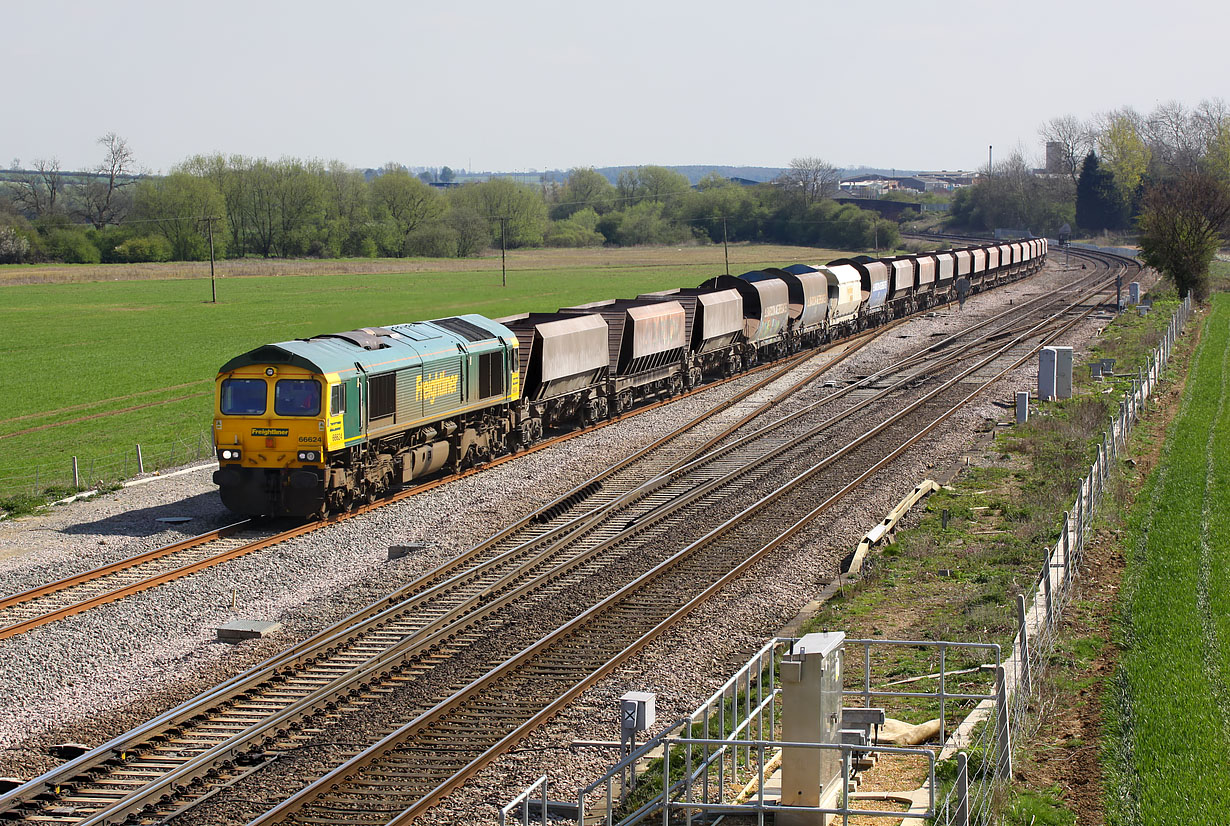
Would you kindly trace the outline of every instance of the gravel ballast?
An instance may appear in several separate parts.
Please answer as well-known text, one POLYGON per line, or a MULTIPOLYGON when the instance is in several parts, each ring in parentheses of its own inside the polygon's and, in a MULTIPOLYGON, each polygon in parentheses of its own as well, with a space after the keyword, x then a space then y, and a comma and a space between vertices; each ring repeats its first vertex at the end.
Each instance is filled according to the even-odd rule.
MULTIPOLYGON (((55 765, 46 745, 67 739, 96 744, 324 626, 434 566, 700 412, 724 389, 687 399, 309 535, 119 602, 0 643, 0 748, 0 774, 27 776, 55 765), (233 645, 214 642, 214 627, 234 618, 280 621, 284 628, 272 638, 233 645), (425 553, 387 562, 387 545, 425 540, 425 553)), ((986 420, 1005 419, 1005 412, 986 396, 934 433, 890 472, 868 482, 853 504, 765 562, 627 665, 619 677, 602 682, 515 753, 498 761, 432 817, 434 822, 493 821, 494 807, 549 767, 563 797, 608 765, 612 756, 599 750, 572 751, 566 747, 573 739, 612 739, 616 698, 629 688, 659 692, 659 720, 667 723, 691 711, 730 671, 794 615, 836 573, 836 560, 907 491, 941 464, 957 464, 986 420)), ((40 516, 0 524, 0 576, 8 593, 227 523, 207 470, 194 473, 77 502, 40 516), (184 530, 166 530, 153 519, 170 514, 194 517, 184 530)), ((838 380, 875 371, 893 358, 1021 298, 1067 282, 1068 275, 1053 268, 1036 279, 972 298, 961 313, 945 308, 932 317, 913 319, 837 368, 838 380)), ((994 398, 1034 385, 1036 365, 1021 367, 994 398)), ((1102 323, 1090 320, 1067 339, 1080 350, 1102 323)))

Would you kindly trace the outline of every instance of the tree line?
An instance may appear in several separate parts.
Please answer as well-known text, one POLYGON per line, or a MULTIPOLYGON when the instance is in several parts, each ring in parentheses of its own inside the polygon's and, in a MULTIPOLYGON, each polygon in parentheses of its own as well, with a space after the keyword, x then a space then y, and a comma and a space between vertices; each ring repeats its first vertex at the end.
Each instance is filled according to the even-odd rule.
POLYGON ((1038 176, 1020 150, 986 170, 979 185, 956 192, 952 208, 953 221, 965 227, 988 230, 999 227, 1030 228, 1036 232, 1054 234, 1065 223, 1089 233, 1133 228, 1140 216, 1147 191, 1156 184, 1175 180, 1187 173, 1202 173, 1230 183, 1230 107, 1223 99, 1211 99, 1189 108, 1176 101, 1160 104, 1146 115, 1126 106, 1082 119, 1072 115, 1052 118, 1039 128, 1039 136, 1057 149, 1058 167, 1050 175, 1038 176))
POLYGON ((1018 228, 1054 235, 1066 224, 1078 235, 1118 230, 1137 231, 1142 260, 1173 279, 1181 296, 1192 294, 1202 301, 1209 292, 1209 267, 1218 249, 1230 235, 1230 107, 1223 99, 1212 99, 1189 108, 1176 101, 1158 105, 1146 116, 1127 106, 1083 120, 1071 115, 1051 119, 1038 130, 1059 166, 1043 176, 1034 173, 1020 151, 986 169, 977 185, 957 191, 950 214, 954 225, 973 229, 1018 228))
MULTIPOLYGON (((591 168, 572 169, 563 182, 537 187, 499 177, 441 189, 395 163, 367 173, 336 161, 256 158, 217 154, 190 157, 165 175, 149 175, 137 166, 125 141, 111 134, 104 139, 108 159, 88 176, 67 176, 54 161, 36 161, 34 170, 0 182, 0 262, 51 260, 81 263, 195 260, 216 257, 467 257, 494 248, 616 246, 757 241, 859 249, 894 246, 900 241, 897 225, 871 212, 834 203, 839 171, 818 158, 799 158, 777 182, 749 187, 712 174, 693 187, 684 175, 657 165, 624 170, 613 183, 591 168)), ((441 171, 434 179, 452 179, 452 170, 441 171)))

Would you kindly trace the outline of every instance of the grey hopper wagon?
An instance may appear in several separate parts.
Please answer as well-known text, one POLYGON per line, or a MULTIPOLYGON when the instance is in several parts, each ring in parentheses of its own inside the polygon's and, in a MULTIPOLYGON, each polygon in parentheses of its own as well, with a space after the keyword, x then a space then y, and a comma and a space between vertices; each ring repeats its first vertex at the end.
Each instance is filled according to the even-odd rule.
POLYGON ((825 338, 829 308, 829 288, 827 276, 814 267, 796 263, 782 269, 768 268, 763 273, 779 278, 786 283, 789 297, 790 327, 791 333, 805 345, 817 344, 825 338))
POLYGON ((608 333, 606 322, 601 315, 566 315, 558 313, 526 313, 497 320, 517 335, 523 399, 538 401, 574 393, 605 381, 609 370, 607 347, 608 333))
POLYGON ((686 312, 678 301, 644 301, 635 299, 603 301, 559 310, 562 315, 599 315, 605 320, 608 330, 608 356, 609 374, 622 411, 636 398, 662 392, 677 393, 683 388, 683 364, 688 342, 686 338, 686 312))
POLYGON ((738 277, 722 275, 705 282, 701 287, 721 290, 732 289, 738 292, 742 299, 743 321, 743 333, 746 341, 757 351, 764 349, 777 353, 788 331, 789 311, 789 298, 788 287, 781 279, 768 277, 753 281, 745 277, 753 273, 747 273, 738 277))
POLYGON ((872 326, 888 315, 887 304, 889 288, 889 270, 886 264, 866 256, 840 259, 829 262, 828 268, 836 272, 842 269, 852 269, 859 274, 862 297, 859 324, 862 327, 872 326))
POLYGON ((744 323, 742 298, 734 289, 716 290, 701 288, 681 288, 640 295, 636 300, 650 302, 678 302, 685 311, 685 336, 692 361, 689 372, 689 385, 696 385, 705 373, 721 372, 727 374, 739 370, 739 351, 743 338, 744 323))

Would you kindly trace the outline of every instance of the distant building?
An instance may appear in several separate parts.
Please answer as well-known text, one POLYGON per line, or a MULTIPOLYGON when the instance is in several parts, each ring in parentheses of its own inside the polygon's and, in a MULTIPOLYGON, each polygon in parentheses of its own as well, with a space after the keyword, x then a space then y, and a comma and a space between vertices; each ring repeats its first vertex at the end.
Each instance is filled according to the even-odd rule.
POLYGON ((1052 174, 1065 174, 1069 172, 1067 158, 1066 160, 1063 144, 1057 141, 1048 141, 1045 146, 1045 172, 1052 174))
POLYGON ((873 173, 844 178, 839 185, 843 193, 857 197, 878 197, 889 191, 910 191, 920 193, 927 191, 926 182, 919 176, 890 176, 873 173))

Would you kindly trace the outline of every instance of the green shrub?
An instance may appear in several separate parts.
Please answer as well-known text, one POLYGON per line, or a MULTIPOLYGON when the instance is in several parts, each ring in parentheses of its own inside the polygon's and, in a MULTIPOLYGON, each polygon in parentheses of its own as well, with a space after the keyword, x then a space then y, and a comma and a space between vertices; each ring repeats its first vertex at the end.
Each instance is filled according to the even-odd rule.
POLYGON ((596 211, 589 206, 574 213, 565 219, 552 222, 546 232, 544 241, 547 246, 556 247, 589 247, 602 245, 605 240, 604 235, 596 230, 600 219, 596 211))
POLYGON ((46 240, 46 250, 49 257, 67 263, 92 264, 101 263, 101 252, 89 239, 83 230, 71 229, 57 229, 50 232, 46 240))
POLYGON ((441 221, 434 221, 417 228, 408 235, 405 245, 405 254, 414 256, 435 257, 456 257, 458 247, 458 233, 454 228, 441 221))
POLYGON ((159 235, 134 237, 122 242, 114 248, 113 254, 116 262, 127 263, 159 262, 170 261, 172 254, 171 243, 159 235))

